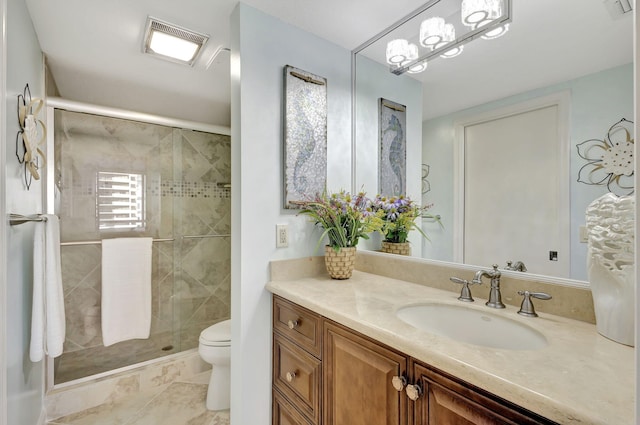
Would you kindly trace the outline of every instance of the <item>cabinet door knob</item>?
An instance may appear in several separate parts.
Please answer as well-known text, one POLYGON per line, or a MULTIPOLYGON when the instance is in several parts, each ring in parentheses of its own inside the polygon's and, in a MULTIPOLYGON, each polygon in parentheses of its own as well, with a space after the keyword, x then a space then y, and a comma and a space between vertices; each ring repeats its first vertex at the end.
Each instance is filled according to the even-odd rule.
POLYGON ((406 386, 406 393, 409 398, 413 401, 415 401, 422 395, 422 391, 421 387, 417 384, 410 384, 406 386))
POLYGON ((403 376, 393 376, 392 379, 392 384, 395 389, 399 392, 401 392, 407 384, 407 379, 403 376))
POLYGON ((296 371, 286 372, 286 379, 288 382, 292 382, 296 377, 297 375, 296 371))
POLYGON ((293 330, 295 328, 299 325, 299 319, 295 319, 297 320, 288 320, 287 324, 289 328, 293 330))

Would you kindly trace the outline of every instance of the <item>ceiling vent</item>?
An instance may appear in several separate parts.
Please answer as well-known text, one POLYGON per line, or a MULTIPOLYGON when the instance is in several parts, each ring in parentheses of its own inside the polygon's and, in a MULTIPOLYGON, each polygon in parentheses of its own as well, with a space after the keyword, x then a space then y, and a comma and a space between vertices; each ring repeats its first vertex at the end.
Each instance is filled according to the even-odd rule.
POLYGON ((604 3, 613 19, 617 19, 627 14, 633 10, 633 0, 604 0, 604 3))
POLYGON ((150 16, 147 19, 143 48, 143 52, 173 62, 193 66, 209 36, 204 34, 198 33, 158 19, 150 16))

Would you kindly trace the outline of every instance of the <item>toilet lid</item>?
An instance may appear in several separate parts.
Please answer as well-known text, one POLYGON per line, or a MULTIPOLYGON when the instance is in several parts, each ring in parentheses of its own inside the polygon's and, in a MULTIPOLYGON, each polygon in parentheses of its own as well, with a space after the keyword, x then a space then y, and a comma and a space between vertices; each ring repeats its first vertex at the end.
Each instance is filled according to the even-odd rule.
POLYGON ((230 327, 231 323, 230 320, 226 320, 215 324, 207 328, 201 332, 200 336, 200 340, 206 342, 231 342, 231 331, 230 327))

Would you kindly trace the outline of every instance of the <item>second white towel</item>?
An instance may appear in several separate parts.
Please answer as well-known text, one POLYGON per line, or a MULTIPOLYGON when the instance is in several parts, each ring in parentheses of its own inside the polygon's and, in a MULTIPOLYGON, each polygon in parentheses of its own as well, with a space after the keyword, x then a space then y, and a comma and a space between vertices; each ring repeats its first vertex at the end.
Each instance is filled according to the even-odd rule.
POLYGON ((34 363, 43 359, 45 354, 54 357, 60 356, 63 352, 66 328, 62 278, 61 277, 59 220, 56 215, 44 215, 45 221, 37 224, 34 233, 33 298, 31 332, 30 358, 34 363))
POLYGON ((119 238, 102 240, 102 294, 101 309, 103 344, 107 346, 130 339, 146 339, 150 336, 151 316, 151 267, 152 238, 119 238))

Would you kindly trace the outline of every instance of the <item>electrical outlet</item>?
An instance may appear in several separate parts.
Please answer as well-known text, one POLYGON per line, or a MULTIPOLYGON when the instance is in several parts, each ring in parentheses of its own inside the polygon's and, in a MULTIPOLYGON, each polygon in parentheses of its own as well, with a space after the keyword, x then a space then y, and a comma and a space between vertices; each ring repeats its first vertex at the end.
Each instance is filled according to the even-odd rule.
POLYGON ((287 247, 288 245, 288 225, 284 224, 278 224, 280 225, 276 225, 276 247, 279 248, 287 247))

